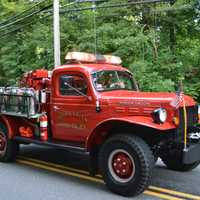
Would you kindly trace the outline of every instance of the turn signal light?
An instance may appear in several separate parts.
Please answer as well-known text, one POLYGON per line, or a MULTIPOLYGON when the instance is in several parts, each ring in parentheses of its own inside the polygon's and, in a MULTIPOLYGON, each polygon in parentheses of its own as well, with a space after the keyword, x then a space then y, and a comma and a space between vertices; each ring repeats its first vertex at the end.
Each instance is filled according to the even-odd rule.
POLYGON ((174 123, 177 127, 179 124, 179 118, 178 117, 174 117, 173 120, 174 123))

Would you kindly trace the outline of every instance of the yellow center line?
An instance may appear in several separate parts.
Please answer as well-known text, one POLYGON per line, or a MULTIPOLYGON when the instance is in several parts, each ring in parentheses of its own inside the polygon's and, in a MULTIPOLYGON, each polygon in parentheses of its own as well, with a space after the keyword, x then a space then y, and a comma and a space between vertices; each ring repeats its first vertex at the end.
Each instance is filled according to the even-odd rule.
MULTIPOLYGON (((68 173, 74 173, 77 175, 78 172, 79 174, 79 175, 88 177, 99 181, 94 181, 96 182, 100 181, 103 182, 102 177, 101 175, 97 175, 94 177, 92 177, 90 176, 88 171, 83 170, 79 169, 75 169, 71 167, 63 166, 65 165, 57 164, 40 160, 31 158, 29 158, 22 156, 18 156, 18 161, 22 162, 27 161, 31 163, 38 164, 38 165, 42 164, 43 165, 48 165, 44 167, 49 167, 54 169, 57 170, 61 170, 63 173, 63 170, 68 170, 68 172, 64 171, 65 172, 69 174, 67 175, 71 175, 68 173), (55 169, 54 167, 58 168, 60 169, 55 169)), ((188 198, 194 200, 200 200, 200 196, 198 196, 186 193, 176 191, 164 188, 154 186, 150 186, 149 189, 155 191, 149 191, 152 192, 159 192, 166 193, 172 195, 178 196, 179 197, 188 198)))
POLYGON ((100 179, 98 179, 88 176, 82 174, 78 174, 75 172, 71 172, 60 169, 55 168, 48 166, 47 166, 37 163, 29 162, 31 161, 21 160, 17 159, 16 161, 21 164, 23 164, 36 167, 39 168, 44 169, 55 172, 60 173, 67 175, 68 175, 76 177, 87 180, 92 181, 99 183, 104 183, 104 181, 100 179))
POLYGON ((145 193, 144 194, 157 197, 168 200, 185 200, 182 198, 175 197, 165 194, 163 194, 151 191, 147 190, 143 192, 145 193))
MULTIPOLYGON (((18 156, 19 159, 21 159, 29 161, 36 162, 42 164, 53 166, 61 169, 68 170, 79 173, 86 175, 89 175, 89 172, 84 170, 72 168, 72 167, 65 166, 60 164, 56 164, 51 162, 48 162, 36 159, 24 157, 22 156, 18 156)), ((102 178, 102 177, 101 175, 97 175, 94 177, 102 178)))
POLYGON ((178 196, 191 199, 196 200, 200 200, 200 196, 198 196, 186 193, 176 191, 163 188, 154 186, 150 186, 149 189, 151 189, 155 191, 167 193, 169 194, 178 196))
POLYGON ((25 160, 39 163, 52 166, 63 169, 68 170, 79 173, 87 175, 89 175, 89 172, 84 170, 76 169, 62 165, 61 164, 57 164, 49 162, 44 161, 31 158, 27 158, 22 156, 18 156, 19 159, 21 159, 25 160))
MULTIPOLYGON (((75 177, 86 180, 91 181, 98 183, 105 184, 103 180, 96 178, 91 177, 87 175, 79 174, 78 174, 75 172, 71 172, 60 169, 55 168, 48 166, 42 165, 44 164, 35 163, 30 161, 17 159, 16 161, 21 164, 23 164, 38 168, 43 169, 50 171, 67 175, 75 177)), ((180 198, 175 197, 165 194, 161 194, 156 192, 152 192, 152 191, 147 190, 143 192, 145 193, 143 194, 147 195, 157 197, 168 200, 186 200, 182 198, 180 198)))

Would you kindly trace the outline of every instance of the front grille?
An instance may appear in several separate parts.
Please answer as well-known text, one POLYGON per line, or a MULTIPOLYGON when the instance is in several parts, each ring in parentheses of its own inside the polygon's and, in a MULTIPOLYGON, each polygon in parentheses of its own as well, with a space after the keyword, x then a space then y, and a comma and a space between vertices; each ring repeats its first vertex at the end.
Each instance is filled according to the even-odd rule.
MULTIPOLYGON (((198 123, 198 106, 189 106, 191 107, 186 107, 187 115, 187 125, 188 129, 198 123)), ((176 132, 178 138, 183 141, 184 135, 184 113, 183 108, 180 108, 179 111, 179 122, 180 120, 179 126, 177 130, 177 134, 176 132)))

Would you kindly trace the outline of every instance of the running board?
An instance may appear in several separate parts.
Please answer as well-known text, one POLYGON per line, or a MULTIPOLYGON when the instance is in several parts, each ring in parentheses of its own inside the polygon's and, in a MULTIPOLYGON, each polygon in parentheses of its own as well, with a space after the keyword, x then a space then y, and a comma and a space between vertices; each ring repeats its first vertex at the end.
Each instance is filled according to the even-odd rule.
POLYGON ((14 139, 15 140, 20 143, 37 144, 35 145, 46 146, 53 147, 59 149, 61 149, 71 151, 76 151, 84 153, 88 154, 87 153, 86 149, 82 146, 76 144, 64 142, 56 141, 42 141, 34 139, 18 136, 15 136, 14 139))

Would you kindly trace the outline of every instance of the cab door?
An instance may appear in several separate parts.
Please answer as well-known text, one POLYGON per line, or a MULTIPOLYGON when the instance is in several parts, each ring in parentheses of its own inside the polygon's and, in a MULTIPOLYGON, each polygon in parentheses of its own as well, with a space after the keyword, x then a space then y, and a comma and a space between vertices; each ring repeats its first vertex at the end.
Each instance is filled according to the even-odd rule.
POLYGON ((65 73, 59 74, 57 78, 56 77, 57 82, 56 87, 56 93, 52 99, 52 109, 51 113, 52 125, 52 138, 57 139, 68 141, 80 141, 84 142, 86 138, 89 133, 89 124, 90 120, 95 113, 95 105, 92 100, 91 95, 91 90, 88 83, 86 78, 80 73, 69 72, 65 73))

